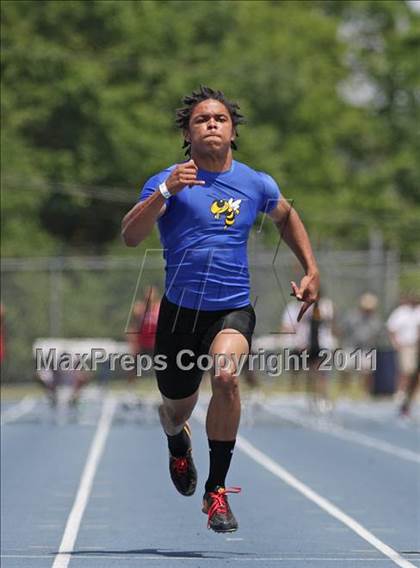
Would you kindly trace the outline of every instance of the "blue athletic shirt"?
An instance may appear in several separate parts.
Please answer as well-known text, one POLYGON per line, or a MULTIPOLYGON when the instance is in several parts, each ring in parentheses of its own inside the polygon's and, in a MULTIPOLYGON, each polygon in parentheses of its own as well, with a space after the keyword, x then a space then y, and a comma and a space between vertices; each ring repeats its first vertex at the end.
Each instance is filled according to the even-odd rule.
MULTIPOLYGON (((265 173, 256 171, 242 163, 233 160, 230 170, 221 173, 198 170, 197 179, 207 182, 202 186, 186 187, 167 201, 165 213, 157 220, 166 264, 165 294, 170 301, 183 307, 210 311, 244 307, 249 304, 249 293, 250 289, 247 252, 248 235, 259 212, 269 213, 276 205, 280 197, 280 191, 274 179, 265 173)), ((140 201, 147 199, 170 174, 177 165, 173 165, 148 179, 140 194, 140 201)))

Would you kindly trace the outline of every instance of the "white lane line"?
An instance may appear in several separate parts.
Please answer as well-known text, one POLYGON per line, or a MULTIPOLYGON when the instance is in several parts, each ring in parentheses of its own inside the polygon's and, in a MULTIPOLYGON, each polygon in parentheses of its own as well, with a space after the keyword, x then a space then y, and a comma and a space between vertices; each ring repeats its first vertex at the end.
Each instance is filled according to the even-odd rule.
POLYGON ((97 468, 104 449, 105 445, 111 426, 117 402, 115 398, 110 396, 105 399, 103 406, 101 416, 90 449, 86 464, 82 474, 77 493, 72 509, 68 518, 58 553, 55 557, 52 568, 66 568, 70 560, 84 512, 89 498, 97 468))
POLYGON ((2 412, 1 425, 15 421, 31 411, 36 405, 38 401, 36 398, 29 396, 25 396, 20 402, 10 408, 2 412))
MULTIPOLYGON (((345 513, 331 502, 317 493, 308 486, 299 480, 268 456, 259 450, 252 444, 242 436, 237 436, 236 442, 236 446, 248 456, 267 470, 303 495, 333 517, 345 525, 353 531, 401 568, 416 568, 413 564, 399 555, 399 553, 376 537, 364 527, 354 519, 345 513)), ((205 423, 205 414, 202 409, 196 408, 195 412, 195 416, 201 423, 205 423)))
POLYGON ((295 415, 291 412, 283 412, 275 410, 265 403, 263 406, 266 411, 285 420, 315 431, 323 433, 344 440, 352 442, 393 455, 402 459, 420 464, 420 454, 406 448, 402 448, 395 445, 353 430, 328 422, 318 424, 312 421, 295 415))

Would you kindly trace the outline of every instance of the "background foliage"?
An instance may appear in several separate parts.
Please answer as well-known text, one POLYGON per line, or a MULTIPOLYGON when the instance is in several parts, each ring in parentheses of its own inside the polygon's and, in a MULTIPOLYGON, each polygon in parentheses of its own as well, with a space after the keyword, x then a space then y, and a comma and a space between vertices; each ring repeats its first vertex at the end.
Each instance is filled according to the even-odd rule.
MULTIPOLYGON (((23 380, 31 374, 33 340, 43 336, 87 337, 107 335, 122 340, 139 266, 130 264, 133 252, 123 245, 119 236, 120 219, 136 200, 141 186, 150 175, 183 158, 181 135, 174 126, 174 110, 180 105, 181 97, 202 83, 221 89, 240 104, 249 124, 240 128, 238 159, 273 175, 304 218, 320 259, 337 248, 339 258, 347 258, 343 250, 370 249, 364 265, 325 264, 327 291, 342 310, 353 303, 366 286, 380 295, 385 281, 387 293, 381 295, 381 309, 387 309, 398 294, 398 273, 381 265, 378 243, 383 242, 398 262, 399 253, 406 267, 399 275, 401 288, 418 288, 420 196, 420 74, 418 68, 420 45, 420 13, 403 0, 198 1, 130 0, 51 1, 5 0, 1 3, 2 223, 2 254, 6 257, 58 257, 45 262, 40 258, 19 262, 3 276, 7 357, 3 369, 8 380, 23 380), (104 271, 62 269, 63 257, 112 254, 132 268, 104 271)), ((265 241, 276 243, 278 238, 270 223, 264 223, 265 241)), ((163 276, 161 268, 147 276, 156 283, 163 276)), ((157 246, 156 232, 142 246, 157 246)), ((271 265, 259 275, 269 282, 271 265)))
POLYGON ((333 242, 336 247, 354 248, 367 246, 370 227, 380 229, 388 246, 399 248, 405 258, 413 260, 418 252, 420 185, 419 78, 420 16, 404 1, 195 1, 15 1, 7 0, 1 3, 2 37, 2 131, 3 255, 16 256, 124 251, 118 235, 121 216, 135 200, 139 188, 146 178, 170 163, 183 160, 180 135, 174 127, 173 116, 182 96, 201 83, 223 89, 231 98, 239 101, 249 123, 240 130, 238 159, 273 175, 304 217, 318 245, 333 242))

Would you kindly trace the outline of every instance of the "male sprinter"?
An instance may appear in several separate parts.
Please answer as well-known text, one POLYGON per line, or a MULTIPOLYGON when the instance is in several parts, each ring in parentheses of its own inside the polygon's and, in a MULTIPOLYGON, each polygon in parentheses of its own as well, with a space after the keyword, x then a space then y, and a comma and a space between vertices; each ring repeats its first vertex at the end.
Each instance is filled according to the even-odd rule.
POLYGON ((250 230, 259 212, 267 213, 273 220, 282 236, 302 264, 305 274, 299 286, 292 282, 292 294, 303 303, 298 320, 317 298, 319 287, 319 274, 306 231, 298 215, 281 196, 276 182, 268 175, 233 160, 232 149, 236 149, 237 126, 242 120, 238 105, 229 101, 222 92, 203 86, 197 91, 183 98, 184 107, 177 110, 176 121, 182 132, 189 161, 171 166, 149 179, 144 186, 139 202, 125 216, 122 223, 122 235, 127 246, 136 246, 149 235, 157 220, 166 263, 165 295, 161 303, 156 342, 156 353, 166 355, 167 369, 155 372, 163 401, 158 413, 168 440, 171 479, 182 495, 192 495, 196 489, 197 476, 191 453, 190 429, 187 422, 197 402, 202 371, 194 364, 202 353, 217 356, 226 363, 212 377, 212 394, 207 413, 206 428, 210 452, 210 467, 203 500, 203 512, 208 514, 208 527, 217 532, 233 532, 239 527, 226 498, 228 492, 240 492, 239 488, 226 489, 225 480, 229 468, 240 419, 240 398, 235 364, 248 354, 255 325, 255 314, 249 299, 249 278, 247 260, 247 241, 250 230))

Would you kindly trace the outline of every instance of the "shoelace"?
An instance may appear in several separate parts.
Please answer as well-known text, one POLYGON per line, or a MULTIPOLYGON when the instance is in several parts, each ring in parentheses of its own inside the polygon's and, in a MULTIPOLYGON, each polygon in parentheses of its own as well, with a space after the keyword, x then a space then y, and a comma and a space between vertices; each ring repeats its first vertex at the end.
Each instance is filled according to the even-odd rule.
POLYGON ((237 487, 225 488, 220 487, 214 492, 209 493, 212 501, 210 506, 208 510, 208 527, 213 516, 218 513, 221 514, 227 514, 227 500, 226 493, 237 493, 241 492, 241 488, 237 487))
POLYGON ((188 467, 188 462, 186 457, 179 457, 174 460, 173 465, 173 469, 174 469, 176 473, 181 474, 185 473, 187 471, 188 467))

